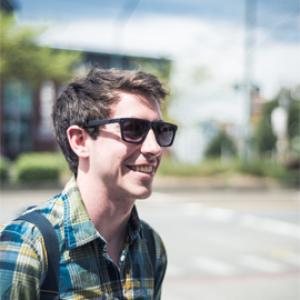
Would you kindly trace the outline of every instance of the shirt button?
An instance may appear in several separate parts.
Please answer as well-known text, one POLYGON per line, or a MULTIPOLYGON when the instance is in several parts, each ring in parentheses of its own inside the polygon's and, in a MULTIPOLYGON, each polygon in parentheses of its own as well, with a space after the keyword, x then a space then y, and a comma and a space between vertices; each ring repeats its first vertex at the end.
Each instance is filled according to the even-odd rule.
POLYGON ((120 258, 120 261, 123 262, 124 262, 125 259, 125 255, 123 253, 120 258))

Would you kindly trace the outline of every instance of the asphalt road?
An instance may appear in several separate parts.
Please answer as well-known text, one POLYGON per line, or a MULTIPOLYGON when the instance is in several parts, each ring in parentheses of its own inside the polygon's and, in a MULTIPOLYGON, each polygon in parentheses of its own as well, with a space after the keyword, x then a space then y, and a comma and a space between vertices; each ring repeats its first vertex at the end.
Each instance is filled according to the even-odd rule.
MULTIPOLYGON (((300 300, 300 192, 287 190, 251 191, 221 190, 180 192, 180 188, 175 191, 153 193, 150 199, 138 201, 137 204, 141 217, 153 225, 160 233, 167 247, 169 258, 168 270, 163 290, 163 300, 170 300, 269 300, 300 300)), ((6 222, 26 206, 42 202, 56 192, 52 190, 34 191, 2 191, 1 198, 0 223, 6 222)))
POLYGON ((164 239, 169 255, 169 266, 164 288, 163 299, 170 300, 251 300, 296 300, 300 298, 300 200, 298 192, 280 190, 243 192, 225 191, 210 191, 194 193, 155 194, 152 201, 139 202, 141 216, 155 226, 164 239))

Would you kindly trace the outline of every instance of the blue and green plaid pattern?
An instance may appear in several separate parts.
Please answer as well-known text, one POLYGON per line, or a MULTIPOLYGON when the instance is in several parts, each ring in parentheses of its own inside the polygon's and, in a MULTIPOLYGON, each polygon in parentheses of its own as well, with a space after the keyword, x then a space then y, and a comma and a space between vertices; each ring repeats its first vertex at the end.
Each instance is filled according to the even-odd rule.
MULTIPOLYGON (((63 192, 40 207, 35 208, 45 215, 52 224, 59 238, 61 255, 60 264, 60 281, 59 285, 60 299, 71 299, 75 300, 88 299, 105 299, 109 300, 116 299, 160 299, 162 281, 166 270, 167 260, 165 248, 158 234, 150 228, 154 243, 156 257, 154 266, 149 251, 149 241, 145 241, 144 230, 150 226, 139 219, 136 209, 134 208, 129 222, 127 240, 120 258, 119 266, 114 265, 107 252, 106 243, 94 226, 89 217, 82 201, 74 178, 72 178, 66 186, 63 192)), ((47 270, 47 255, 43 239, 40 232, 36 226, 24 221, 13 221, 2 228, 0 232, 0 294, 1 300, 30 300, 39 299, 39 286, 44 277, 47 270)))

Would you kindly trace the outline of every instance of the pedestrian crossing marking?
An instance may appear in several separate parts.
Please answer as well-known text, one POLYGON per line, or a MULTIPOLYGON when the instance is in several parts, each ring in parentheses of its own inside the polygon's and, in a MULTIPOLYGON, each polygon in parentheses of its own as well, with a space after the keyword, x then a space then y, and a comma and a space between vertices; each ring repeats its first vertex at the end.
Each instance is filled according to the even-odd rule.
POLYGON ((268 272, 275 273, 283 271, 285 268, 284 264, 270 260, 271 259, 261 257, 257 255, 250 254, 248 255, 244 255, 240 257, 238 262, 242 265, 246 266, 247 267, 262 271, 263 272, 268 272))
POLYGON ((266 218, 258 217, 253 215, 247 214, 242 217, 240 224, 245 227, 260 230, 267 231, 272 233, 279 234, 287 236, 294 238, 300 239, 300 226, 298 225, 276 220, 266 218))
MULTIPOLYGON (((300 225, 286 222, 269 218, 258 216, 251 214, 244 214, 232 209, 227 209, 219 207, 205 207, 204 203, 195 202, 191 202, 179 203, 173 199, 173 201, 177 203, 176 210, 172 210, 172 212, 187 216, 194 217, 198 216, 212 221, 219 222, 234 222, 242 227, 262 231, 269 232, 273 234, 277 234, 285 236, 292 238, 300 239, 300 225)), ((172 201, 170 198, 169 201, 172 201)))
POLYGON ((196 257, 194 261, 195 265, 197 269, 220 275, 231 275, 236 273, 237 269, 232 265, 212 257, 206 257, 202 256, 200 257, 196 257))
POLYGON ((226 261, 224 258, 218 258, 211 256, 201 256, 191 257, 190 261, 184 264, 180 265, 177 263, 170 261, 167 270, 167 276, 176 277, 180 277, 192 274, 219 276, 233 276, 238 275, 240 276, 253 273, 267 273, 278 274, 292 270, 299 270, 300 262, 300 256, 296 254, 291 253, 283 259, 275 259, 271 253, 268 257, 253 253, 243 254, 238 256, 235 261, 231 262, 226 261))

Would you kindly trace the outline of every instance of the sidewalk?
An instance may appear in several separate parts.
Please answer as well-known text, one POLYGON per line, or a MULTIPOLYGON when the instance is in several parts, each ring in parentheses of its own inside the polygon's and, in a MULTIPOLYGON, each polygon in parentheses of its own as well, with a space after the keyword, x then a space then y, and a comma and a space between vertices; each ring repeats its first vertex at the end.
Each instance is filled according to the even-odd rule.
POLYGON ((199 192, 207 190, 228 190, 245 191, 266 190, 287 189, 298 190, 295 188, 289 188, 280 184, 275 180, 268 178, 263 178, 255 177, 247 175, 241 176, 219 177, 198 177, 200 178, 190 177, 192 178, 186 177, 182 178, 176 177, 159 177, 155 178, 154 183, 154 190, 165 191, 174 191, 179 190, 184 192, 197 190, 199 192))

